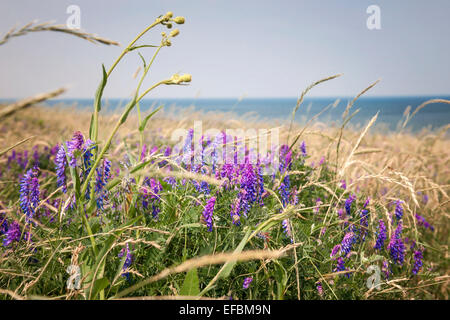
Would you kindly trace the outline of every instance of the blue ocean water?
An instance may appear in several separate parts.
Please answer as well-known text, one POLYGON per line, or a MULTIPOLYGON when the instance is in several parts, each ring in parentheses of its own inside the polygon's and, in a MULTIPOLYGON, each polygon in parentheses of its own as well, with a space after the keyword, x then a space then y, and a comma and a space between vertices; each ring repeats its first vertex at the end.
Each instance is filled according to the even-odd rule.
MULTIPOLYGON (((261 119, 267 120, 280 119, 290 119, 292 111, 296 104, 298 98, 246 98, 242 99, 224 98, 190 98, 177 99, 161 98, 159 99, 145 99, 141 101, 141 110, 145 111, 153 106, 163 104, 168 108, 175 106, 181 108, 193 107, 197 110, 210 112, 219 111, 231 111, 238 115, 252 113, 261 119)), ((363 126, 379 111, 376 124, 382 124, 383 130, 396 130, 398 123, 404 120, 403 114, 407 106, 411 107, 410 114, 421 104, 428 100, 436 98, 450 100, 450 96, 419 96, 415 97, 360 97, 353 106, 350 113, 360 109, 350 122, 354 127, 363 126)), ((317 118, 320 122, 341 124, 342 114, 352 97, 328 97, 326 98, 305 98, 296 115, 295 121, 302 123, 306 122, 326 107, 332 104, 338 99, 340 99, 336 107, 331 107, 317 118)), ((424 128, 437 129, 450 123, 450 104, 437 103, 428 105, 417 113, 408 123, 407 129, 415 133, 424 128)), ((51 106, 59 105, 74 106, 81 109, 92 108, 93 99, 54 99, 45 103, 51 106)), ((118 111, 129 101, 123 99, 106 99, 103 103, 105 112, 118 111)))

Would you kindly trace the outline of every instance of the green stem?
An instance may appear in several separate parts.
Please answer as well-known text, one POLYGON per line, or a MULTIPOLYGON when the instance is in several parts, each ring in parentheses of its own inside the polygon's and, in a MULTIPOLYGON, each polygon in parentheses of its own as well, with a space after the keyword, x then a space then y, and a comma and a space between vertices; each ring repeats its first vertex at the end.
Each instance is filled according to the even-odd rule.
MULTIPOLYGON (((159 18, 157 19, 156 19, 154 23, 153 23, 142 31, 139 35, 134 38, 122 52, 110 68, 107 73, 107 79, 108 79, 110 75, 117 65, 125 55, 129 52, 131 47, 147 32, 154 27, 159 24, 164 20, 160 18, 159 18)), ((93 128, 93 135, 94 141, 98 141, 98 112, 97 108, 95 108, 93 118, 94 125, 93 128)), ((100 102, 101 101, 101 97, 99 97, 100 102)))
MULTIPOLYGON (((155 52, 149 64, 146 66, 136 89, 136 95, 138 95, 139 91, 144 79, 148 73, 157 55, 163 46, 162 42, 155 52)), ((142 124, 142 119, 141 117, 140 106, 138 102, 136 106, 137 108, 138 116, 139 128, 140 128, 142 124)), ((140 149, 141 151, 143 146, 144 140, 144 136, 143 131, 140 131, 140 149)))
POLYGON ((140 97, 136 99, 136 96, 130 103, 130 104, 123 113, 120 118, 117 122, 108 139, 97 158, 90 171, 87 177, 82 186, 81 194, 85 194, 88 184, 91 179, 103 156, 108 149, 114 136, 117 132, 119 128, 125 121, 129 113, 133 108, 145 95, 158 86, 162 84, 170 83, 170 80, 164 80, 157 83, 146 90, 140 97))

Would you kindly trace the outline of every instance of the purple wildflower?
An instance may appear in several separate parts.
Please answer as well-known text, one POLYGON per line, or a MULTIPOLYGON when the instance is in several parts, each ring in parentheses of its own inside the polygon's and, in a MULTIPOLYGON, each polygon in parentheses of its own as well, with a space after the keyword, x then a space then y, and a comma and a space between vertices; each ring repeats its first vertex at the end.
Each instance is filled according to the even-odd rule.
POLYGON ((243 289, 248 289, 250 284, 253 280, 253 278, 251 277, 246 277, 243 282, 243 289))
POLYGON ((416 250, 414 253, 414 266, 412 270, 412 272, 415 276, 419 271, 420 269, 423 265, 422 259, 423 261, 423 255, 422 250, 416 250))
POLYGON ((40 190, 39 189, 39 182, 37 177, 38 173, 38 168, 29 169, 21 180, 20 187, 20 206, 23 212, 26 216, 28 220, 34 216, 35 210, 39 203, 40 190))
POLYGON ((383 246, 384 248, 384 243, 387 237, 386 234, 386 228, 383 220, 381 219, 380 218, 378 228, 376 244, 375 243, 374 249, 378 250, 382 250, 383 246))
POLYGON ((283 207, 286 207, 289 202, 290 188, 290 182, 289 175, 288 175, 284 177, 279 187, 280 194, 281 196, 281 200, 283 207))
POLYGON ((140 161, 144 161, 143 160, 145 157, 147 153, 147 145, 145 144, 143 144, 140 157, 140 161))
POLYGON ((315 202, 316 202, 316 205, 314 209, 313 208, 313 212, 316 214, 319 213, 320 207, 320 206, 322 203, 321 199, 322 198, 318 197, 315 202))
POLYGON ((282 221, 282 225, 284 232, 286 235, 286 236, 290 238, 291 243, 293 243, 293 239, 292 234, 291 227, 288 219, 286 219, 282 221))
POLYGON ((368 219, 369 211, 364 209, 362 209, 360 215, 361 216, 360 223, 360 228, 358 231, 358 240, 364 242, 367 234, 368 223, 368 219))
POLYGON ((21 237, 21 232, 19 223, 15 221, 14 221, 8 226, 8 230, 5 234, 6 236, 4 240, 3 241, 3 246, 8 247, 11 243, 15 242, 19 242, 21 237))
POLYGON ((76 152, 82 150, 82 147, 84 143, 84 138, 81 132, 80 131, 76 131, 73 136, 71 141, 67 142, 68 154, 70 159, 69 164, 72 168, 77 166, 77 156, 76 152))
POLYGON ((32 147, 33 151, 33 165, 35 166, 39 166, 39 160, 40 156, 39 158, 38 146, 36 145, 32 147))
POLYGON ((133 259, 133 256, 130 250, 129 251, 129 247, 128 242, 125 247, 121 249, 121 250, 118 255, 120 258, 124 256, 125 255, 126 257, 122 268, 122 275, 128 279, 129 279, 129 273, 127 273, 123 272, 124 271, 128 269, 132 263, 133 259))
POLYGON ((401 220, 403 216, 404 211, 402 205, 401 206, 402 201, 401 200, 397 200, 396 202, 395 200, 395 215, 397 219, 397 221, 401 220))
POLYGON ((390 255, 394 263, 401 265, 403 264, 405 251, 405 246, 403 240, 401 239, 402 227, 402 223, 400 220, 396 229, 393 236, 391 238, 388 248, 390 252, 390 255))
POLYGON ((238 196, 233 202, 231 206, 231 210, 230 213, 232 220, 233 224, 237 225, 238 227, 240 224, 240 220, 241 202, 241 197, 238 196))
POLYGON ((243 211, 244 216, 247 217, 247 213, 249 212, 251 206, 257 199, 257 190, 258 184, 257 177, 255 171, 253 167, 250 163, 245 163, 243 171, 241 176, 240 185, 241 191, 238 195, 242 197, 242 204, 241 204, 243 211))
POLYGON ((346 199, 345 204, 345 208, 347 215, 351 215, 351 206, 353 202, 356 198, 356 196, 355 195, 351 195, 346 199))
POLYGON ((97 206, 99 210, 103 211, 103 204, 106 197, 106 191, 104 187, 105 187, 111 176, 111 163, 108 159, 104 159, 103 164, 96 168, 96 175, 95 192, 97 196, 96 200, 97 206))
POLYGON ((342 180, 340 181, 341 183, 340 187, 345 190, 347 186, 346 184, 346 180, 342 180))
POLYGON ((63 194, 67 192, 66 178, 65 171, 67 165, 67 161, 65 149, 63 144, 61 144, 56 155, 55 160, 56 169, 57 181, 57 187, 62 187, 63 194))
POLYGON ((418 225, 421 226, 422 226, 426 229, 428 229, 428 228, 432 231, 434 231, 434 227, 427 222, 425 218, 417 214, 415 216, 418 222, 418 225))
POLYGON ((320 281, 319 280, 316 284, 316 287, 319 294, 321 297, 323 294, 323 289, 322 285, 320 281))
POLYGON ((341 254, 342 252, 343 256, 347 256, 347 254, 351 251, 355 238, 355 234, 352 232, 348 232, 344 237, 341 243, 341 254))
MULTIPOLYGON (((92 164, 92 159, 93 155, 91 151, 96 148, 95 144, 92 140, 88 139, 87 139, 85 143, 83 156, 84 172, 84 179, 86 179, 90 172, 92 164)), ((90 200, 90 182, 87 186, 85 197, 88 200, 90 200)))
MULTIPOLYGON (((345 264, 345 260, 341 257, 340 256, 337 260, 337 264, 335 270, 334 268, 334 272, 336 272, 345 271, 346 269, 345 264)), ((349 273, 345 273, 345 275, 348 279, 350 276, 350 274, 349 273)))
POLYGON ((340 250, 341 252, 341 244, 338 244, 334 246, 330 254, 330 258, 332 258, 338 254, 339 252, 340 250))
POLYGON ((0 234, 5 234, 7 232, 8 228, 8 221, 7 223, 6 217, 4 213, 0 213, 0 234))
POLYGON ((301 146, 300 144, 300 149, 302 153, 302 156, 305 157, 307 156, 306 147, 305 141, 302 141, 301 146))
POLYGON ((338 215, 341 220, 344 220, 345 218, 346 217, 344 212, 342 208, 341 207, 338 211, 338 215))
POLYGON ((288 145, 282 145, 280 148, 280 161, 279 170, 282 174, 288 170, 289 170, 292 162, 292 152, 289 147, 288 145))
POLYGON ((182 152, 182 162, 187 166, 192 164, 193 150, 192 144, 194 131, 192 128, 188 130, 188 134, 187 134, 182 152))
POLYGON ((145 177, 143 187, 141 188, 142 196, 142 202, 144 209, 148 209, 149 200, 151 201, 152 211, 152 215, 154 219, 158 219, 158 215, 160 211, 159 205, 160 201, 160 197, 159 193, 163 190, 160 181, 153 178, 145 177))
POLYGON ((263 195, 265 191, 264 184, 264 179, 262 171, 262 168, 259 162, 259 160, 256 167, 257 174, 257 178, 258 188, 257 192, 258 200, 260 201, 260 205, 263 206, 264 204, 262 200, 262 195, 263 195))
POLYGON ((212 220, 215 202, 216 201, 216 197, 213 196, 208 200, 204 210, 203 213, 203 218, 207 226, 207 230, 210 232, 212 232, 213 224, 213 220, 212 220))
POLYGON ((367 209, 366 208, 369 204, 370 200, 370 196, 369 198, 368 196, 363 206, 363 209, 367 209))
POLYGON ((319 162, 318 166, 321 166, 325 161, 325 157, 323 156, 322 156, 319 162))

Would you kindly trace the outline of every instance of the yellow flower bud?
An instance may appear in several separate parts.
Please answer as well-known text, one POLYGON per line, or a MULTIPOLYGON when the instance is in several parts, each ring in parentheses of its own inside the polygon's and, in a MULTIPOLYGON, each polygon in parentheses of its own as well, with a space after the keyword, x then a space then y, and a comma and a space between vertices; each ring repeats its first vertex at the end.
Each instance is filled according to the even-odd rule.
POLYGON ((179 74, 175 74, 170 78, 171 84, 179 84, 183 82, 191 82, 192 76, 188 74, 184 74, 180 76, 179 74))
POLYGON ((178 16, 174 18, 173 21, 178 24, 184 24, 185 20, 185 18, 181 16, 178 16))
POLYGON ((166 13, 166 16, 170 18, 174 17, 173 16, 173 12, 170 11, 166 13))
POLYGON ((174 37, 178 35, 180 33, 179 29, 174 29, 172 32, 171 30, 170 37, 174 37))
POLYGON ((192 78, 193 77, 189 74, 185 74, 181 76, 181 82, 191 82, 192 78))
POLYGON ((171 82, 176 84, 180 83, 180 78, 179 74, 174 74, 170 79, 171 82))

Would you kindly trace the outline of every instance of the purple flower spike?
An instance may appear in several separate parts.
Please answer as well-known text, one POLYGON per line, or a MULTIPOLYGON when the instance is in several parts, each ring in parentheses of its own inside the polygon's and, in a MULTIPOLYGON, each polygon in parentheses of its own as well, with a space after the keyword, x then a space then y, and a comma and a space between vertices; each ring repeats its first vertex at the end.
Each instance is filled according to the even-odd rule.
POLYGON ((71 141, 67 143, 68 152, 70 160, 69 165, 72 167, 76 167, 77 165, 76 151, 81 151, 84 143, 84 138, 81 132, 80 131, 76 131, 73 136, 71 141))
POLYGON ((300 144, 300 149, 302 153, 302 156, 305 157, 307 156, 306 147, 305 141, 302 141, 301 146, 300 144))
POLYGON ((96 175, 95 192, 97 197, 96 201, 97 205, 97 207, 99 210, 103 211, 103 204, 106 197, 106 192, 105 188, 104 188, 111 177, 111 163, 108 159, 104 159, 102 165, 97 168, 96 169, 96 175))
POLYGON ((68 192, 67 191, 66 179, 65 170, 67 166, 67 161, 65 149, 63 144, 61 144, 56 155, 55 160, 56 169, 57 181, 57 187, 62 187, 63 194, 64 193, 68 192))
POLYGON ((395 200, 395 215, 398 221, 402 219, 404 211, 402 205, 401 206, 402 201, 401 200, 397 200, 396 202, 395 200))
POLYGON ((383 246, 384 248, 384 243, 387 237, 386 234, 386 228, 384 223, 383 220, 380 219, 378 228, 376 244, 375 243, 374 249, 378 250, 382 250, 383 246))
POLYGON ((332 258, 338 254, 341 249, 341 245, 339 244, 338 244, 334 246, 330 254, 330 258, 332 258))
POLYGON ((38 173, 38 168, 33 168, 29 169, 21 180, 20 187, 20 205, 22 212, 26 215, 27 221, 32 218, 39 203, 40 190, 39 189, 39 182, 37 177, 38 173))
MULTIPOLYGON (((341 257, 340 256, 337 260, 337 264, 335 270, 334 268, 334 272, 336 272, 345 271, 346 269, 345 264, 345 260, 341 257)), ((350 274, 349 273, 345 273, 345 275, 348 279, 350 276, 350 274)))
MULTIPOLYGON (((133 256, 130 250, 129 251, 129 246, 127 242, 126 247, 122 248, 122 249, 118 255, 119 258, 123 257, 125 255, 126 257, 122 270, 123 271, 127 270, 129 268, 133 261, 133 256)), ((129 279, 129 273, 124 273, 121 275, 125 277, 128 279, 129 279)))
POLYGON ((248 289, 250 284, 253 280, 253 278, 252 277, 248 277, 244 279, 243 284, 243 289, 248 289))
POLYGON ((9 225, 8 230, 5 235, 6 235, 5 239, 3 241, 3 246, 8 247, 11 243, 15 242, 19 242, 21 237, 21 232, 19 223, 15 221, 14 221, 9 225))
POLYGON ((203 212, 203 218, 206 223, 207 227, 207 230, 212 233, 213 223, 212 219, 213 215, 214 207, 216 199, 216 197, 211 197, 207 202, 207 203, 203 212))
POLYGON ((240 215, 241 209, 241 198, 238 196, 233 202, 231 206, 231 210, 230 213, 232 220, 233 224, 237 225, 238 227, 240 224, 240 219, 241 213, 240 215))
POLYGON ((366 209, 366 208, 369 204, 370 200, 370 196, 369 198, 368 196, 363 206, 364 209, 366 209))
POLYGON ((405 246, 403 240, 401 239, 402 227, 402 223, 400 220, 393 236, 392 237, 388 246, 392 260, 397 264, 402 265, 404 261, 405 250, 405 246))
POLYGON ((422 226, 426 229, 428 229, 428 228, 432 231, 434 231, 434 227, 427 222, 425 218, 417 214, 415 216, 418 222, 418 225, 421 226, 422 226))
POLYGON ((423 261, 422 263, 423 257, 423 255, 422 250, 418 250, 414 252, 414 266, 412 272, 415 276, 419 271, 420 269, 423 265, 423 261))
POLYGON ((353 202, 356 198, 356 196, 355 195, 351 195, 346 199, 345 204, 345 208, 347 215, 351 215, 351 206, 353 202))
POLYGON ((341 254, 342 252, 343 256, 347 256, 347 254, 351 251, 355 238, 355 236, 353 232, 348 232, 344 237, 341 243, 341 254))

